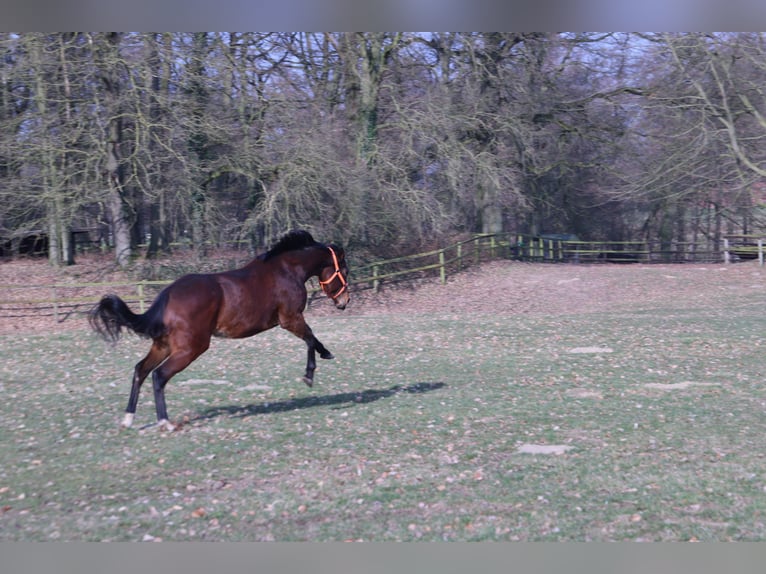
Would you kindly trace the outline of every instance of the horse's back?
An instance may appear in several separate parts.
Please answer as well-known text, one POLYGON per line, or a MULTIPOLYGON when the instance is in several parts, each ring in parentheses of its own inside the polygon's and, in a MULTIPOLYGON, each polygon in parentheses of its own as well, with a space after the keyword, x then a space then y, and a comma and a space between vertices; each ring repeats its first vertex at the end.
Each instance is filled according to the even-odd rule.
POLYGON ((211 274, 186 274, 167 287, 168 305, 165 315, 166 323, 171 330, 189 332, 197 336, 212 335, 230 338, 248 337, 277 326, 280 313, 296 314, 301 313, 306 301, 305 286, 286 273, 278 263, 256 259, 243 268, 211 274))
POLYGON ((212 276, 222 291, 222 298, 218 312, 214 335, 233 338, 248 337, 276 326, 277 304, 273 273, 268 273, 268 265, 264 265, 259 262, 255 262, 248 267, 216 274, 212 276))
POLYGON ((171 299, 184 299, 185 303, 192 306, 208 304, 212 300, 222 297, 222 290, 220 285, 214 274, 187 274, 175 280, 168 288, 171 299))
POLYGON ((244 268, 228 272, 221 273, 216 276, 223 290, 224 296, 219 314, 216 335, 234 338, 248 337, 272 328, 278 325, 280 314, 300 314, 305 306, 306 294, 305 284, 299 281, 290 273, 286 273, 284 267, 276 261, 265 261, 257 259, 244 268))
POLYGON ((203 334, 214 329, 216 318, 220 309, 223 298, 223 291, 219 283, 212 274, 188 274, 179 278, 166 288, 167 300, 164 321, 170 332, 186 332, 190 334, 203 334))

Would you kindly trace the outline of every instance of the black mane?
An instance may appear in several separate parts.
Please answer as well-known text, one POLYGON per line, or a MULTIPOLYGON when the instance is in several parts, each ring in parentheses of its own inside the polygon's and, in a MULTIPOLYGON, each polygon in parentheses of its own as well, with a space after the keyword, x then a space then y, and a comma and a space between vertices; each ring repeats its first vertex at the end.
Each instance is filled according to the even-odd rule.
POLYGON ((273 245, 271 249, 259 257, 264 261, 286 252, 319 245, 313 238, 310 233, 304 230, 296 230, 288 233, 281 238, 277 243, 273 245))

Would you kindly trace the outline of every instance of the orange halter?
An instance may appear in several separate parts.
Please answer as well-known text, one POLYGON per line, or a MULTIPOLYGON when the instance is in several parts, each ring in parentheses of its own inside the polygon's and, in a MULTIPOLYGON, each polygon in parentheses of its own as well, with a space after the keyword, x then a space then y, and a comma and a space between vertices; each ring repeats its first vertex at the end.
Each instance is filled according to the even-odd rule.
POLYGON ((325 293, 334 300, 344 292, 348 287, 347 282, 340 270, 338 259, 334 251, 331 247, 328 247, 332 257, 335 269, 335 272, 325 281, 320 280, 319 283, 325 293), (342 284, 340 289, 333 295, 327 292, 326 286, 328 286, 337 276, 340 280, 342 284))

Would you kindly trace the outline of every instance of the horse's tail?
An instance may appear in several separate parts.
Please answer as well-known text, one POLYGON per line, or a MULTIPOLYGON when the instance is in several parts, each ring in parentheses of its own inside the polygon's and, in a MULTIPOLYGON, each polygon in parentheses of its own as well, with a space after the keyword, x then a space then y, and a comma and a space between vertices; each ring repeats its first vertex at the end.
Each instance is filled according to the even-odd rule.
POLYGON ((119 339, 123 326, 141 336, 153 339, 164 334, 166 329, 163 321, 163 317, 167 300, 167 292, 163 291, 148 310, 142 314, 135 314, 118 295, 106 295, 100 301, 89 313, 88 319, 92 328, 106 340, 115 342, 119 339))

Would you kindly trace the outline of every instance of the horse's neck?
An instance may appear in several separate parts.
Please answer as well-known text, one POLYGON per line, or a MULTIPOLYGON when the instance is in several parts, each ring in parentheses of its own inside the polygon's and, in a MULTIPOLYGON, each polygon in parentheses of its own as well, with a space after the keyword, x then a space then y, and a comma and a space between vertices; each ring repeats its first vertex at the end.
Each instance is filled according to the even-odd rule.
POLYGON ((321 248, 313 247, 296 252, 300 261, 300 267, 305 275, 307 281, 310 277, 317 276, 325 265, 325 257, 321 248))
POLYGON ((311 277, 318 275, 325 263, 323 256, 318 248, 309 248, 285 253, 279 257, 284 265, 289 268, 305 282, 311 277))

